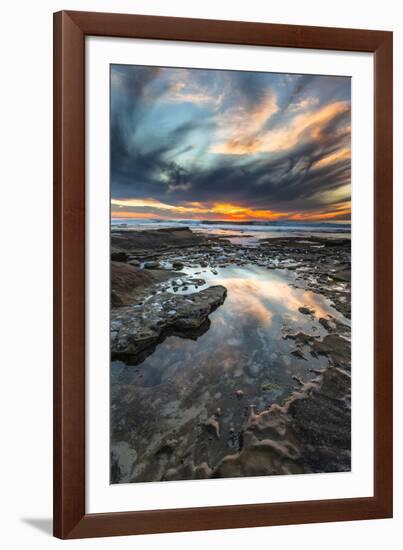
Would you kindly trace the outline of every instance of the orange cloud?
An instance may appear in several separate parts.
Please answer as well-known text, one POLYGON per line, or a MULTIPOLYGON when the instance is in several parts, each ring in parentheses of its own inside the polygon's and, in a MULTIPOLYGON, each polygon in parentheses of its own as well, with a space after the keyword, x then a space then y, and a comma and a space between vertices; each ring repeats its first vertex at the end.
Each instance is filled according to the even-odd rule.
POLYGON ((218 128, 217 137, 219 142, 212 146, 210 151, 214 153, 229 154, 247 154, 257 140, 257 136, 263 126, 279 109, 276 98, 272 93, 268 93, 260 103, 251 106, 241 105, 235 108, 230 109, 224 114, 217 118, 218 128))
POLYGON ((342 160, 350 160, 351 158, 351 150, 348 148, 344 148, 339 150, 324 157, 315 163, 314 167, 320 167, 327 166, 327 165, 335 163, 342 160))
POLYGON ((206 217, 215 219, 236 220, 240 221, 249 219, 262 220, 274 220, 283 218, 289 215, 285 212, 277 212, 269 210, 255 209, 229 203, 214 203, 211 205, 204 205, 198 202, 192 202, 177 206, 164 203, 154 199, 112 199, 111 204, 113 209, 112 216, 118 218, 141 218, 154 218, 158 216, 166 218, 178 217, 185 218, 196 218, 206 217), (154 212, 144 211, 142 212, 142 208, 151 208, 154 212), (128 207, 137 209, 135 211, 129 211, 124 209, 128 207))
POLYGON ((224 97, 224 92, 218 93, 213 93, 211 87, 201 86, 192 77, 187 69, 177 69, 175 75, 175 81, 171 80, 171 84, 169 89, 169 93, 164 96, 165 100, 169 102, 179 102, 199 104, 202 103, 209 103, 218 107, 221 103, 224 97))
POLYGON ((151 219, 155 218, 168 219, 202 219, 235 221, 245 221, 249 220, 264 221, 287 220, 314 221, 338 219, 348 219, 351 214, 351 201, 341 202, 334 206, 307 212, 292 212, 276 211, 265 209, 255 209, 230 203, 213 203, 212 205, 193 202, 178 206, 168 204, 152 199, 112 199, 112 218, 136 218, 151 219), (135 210, 128 210, 128 207, 135 208, 135 210), (149 210, 141 210, 145 207, 149 210))
POLYGON ((167 203, 163 203, 155 199, 150 198, 146 199, 128 199, 125 198, 121 199, 111 199, 111 206, 126 207, 130 207, 143 208, 145 207, 159 209, 157 210, 173 211, 179 213, 187 213, 185 212, 200 213, 206 211, 206 208, 199 203, 191 202, 193 203, 185 203, 185 206, 181 206, 171 205, 167 203))
MULTIPOLYGON (((216 143, 210 150, 215 153, 233 155, 244 155, 268 152, 277 152, 286 150, 292 148, 299 142, 308 138, 312 139, 316 141, 320 141, 324 129, 327 124, 338 115, 349 112, 351 104, 347 101, 338 101, 322 107, 315 111, 308 109, 308 112, 299 112, 283 127, 250 135, 238 132, 236 127, 232 136, 228 141, 216 143)), ((262 130, 262 118, 256 117, 255 131, 259 121, 262 130)))
MULTIPOLYGON (((111 215, 112 219, 155 219, 156 215, 152 213, 146 212, 132 212, 121 210, 123 211, 115 212, 112 211, 111 215)), ((169 219, 169 217, 165 217, 164 219, 169 219)))
POLYGON ((209 211, 214 214, 224 215, 226 219, 237 220, 254 219, 273 220, 281 218, 287 215, 285 212, 277 212, 269 210, 254 210, 250 208, 235 205, 228 203, 229 204, 221 203, 215 203, 209 211))
POLYGON ((347 219, 351 217, 351 201, 346 201, 332 206, 332 208, 318 210, 302 213, 294 213, 289 216, 289 220, 310 221, 323 221, 337 219, 347 219))

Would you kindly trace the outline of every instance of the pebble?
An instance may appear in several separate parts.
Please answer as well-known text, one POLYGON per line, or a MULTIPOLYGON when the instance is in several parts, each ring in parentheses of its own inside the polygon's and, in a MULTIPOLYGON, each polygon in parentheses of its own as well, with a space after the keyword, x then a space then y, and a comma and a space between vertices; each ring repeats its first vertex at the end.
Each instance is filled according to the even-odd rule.
POLYGON ((145 262, 144 264, 144 268, 147 269, 158 269, 159 267, 159 263, 155 261, 150 261, 152 262, 145 262))
POLYGON ((311 315, 315 313, 315 310, 309 307, 305 306, 302 306, 298 308, 298 311, 303 314, 311 315))

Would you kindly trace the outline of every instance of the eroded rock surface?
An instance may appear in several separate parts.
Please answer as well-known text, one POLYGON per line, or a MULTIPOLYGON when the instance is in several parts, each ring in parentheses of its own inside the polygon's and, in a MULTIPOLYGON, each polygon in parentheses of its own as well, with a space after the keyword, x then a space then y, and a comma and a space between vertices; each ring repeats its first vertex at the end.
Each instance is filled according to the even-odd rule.
POLYGON ((205 244, 207 240, 202 236, 193 232, 187 227, 181 228, 165 228, 149 230, 126 232, 114 232, 111 237, 112 249, 113 254, 115 254, 115 258, 130 254, 134 256, 142 256, 151 257, 164 251, 205 244))
POLYGON ((293 393, 283 406, 274 404, 268 410, 258 414, 250 413, 243 435, 244 446, 240 453, 225 457, 212 473, 212 477, 228 477, 270 475, 298 473, 350 471, 350 449, 351 445, 350 432, 351 416, 350 375, 342 369, 334 367, 327 369, 315 379, 302 385, 301 389, 293 393))
MULTIPOLYGON (((111 343, 113 366, 112 403, 111 474, 113 483, 301 473, 347 471, 350 467, 350 377, 351 360, 350 295, 350 242, 344 238, 329 240, 318 236, 262 239, 254 247, 231 241, 218 235, 197 234, 186 228, 123 232, 112 233, 112 286, 111 343), (256 352, 270 331, 277 330, 275 316, 270 324, 247 324, 243 329, 247 338, 238 342, 243 333, 231 334, 225 342, 214 337, 225 317, 234 295, 239 292, 238 271, 248 270, 252 277, 264 275, 266 269, 275 270, 302 299, 292 304, 293 310, 282 319, 276 348, 269 348, 263 361, 256 352), (210 342, 211 358, 199 350, 203 342, 210 342), (228 286, 228 300, 210 319, 209 314, 225 301, 227 290, 215 282, 228 286), (170 335, 185 337, 187 341, 173 338, 165 339, 170 335), (176 352, 182 346, 187 350, 182 355, 176 352), (321 301, 312 299, 321 294, 321 301)), ((252 285, 249 314, 263 312, 262 300, 252 285)))
POLYGON ((142 300, 144 290, 162 281, 172 278, 175 274, 161 270, 142 270, 137 266, 127 263, 111 261, 111 304, 113 308, 136 303, 142 300))
POLYGON ((165 293, 153 296, 140 306, 130 306, 113 309, 111 315, 111 351, 113 359, 120 359, 131 362, 136 362, 136 358, 140 353, 156 344, 169 334, 186 335, 203 327, 203 323, 207 323, 209 314, 224 302, 227 292, 225 287, 218 285, 189 295, 176 295, 165 293))

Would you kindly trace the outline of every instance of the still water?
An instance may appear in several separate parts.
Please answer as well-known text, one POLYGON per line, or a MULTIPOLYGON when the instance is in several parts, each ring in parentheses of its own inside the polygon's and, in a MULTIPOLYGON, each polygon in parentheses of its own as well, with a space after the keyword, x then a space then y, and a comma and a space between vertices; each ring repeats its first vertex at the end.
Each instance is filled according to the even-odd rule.
MULTIPOLYGON (((127 366, 119 361, 113 361, 111 369, 112 441, 117 449, 123 443, 129 446, 138 465, 128 467, 126 480, 148 480, 146 462, 166 435, 179 438, 191 449, 199 436, 196 426, 220 408, 222 431, 230 428, 241 429, 247 409, 254 406, 257 411, 265 409, 275 402, 280 403, 291 394, 296 385, 295 376, 305 381, 315 376, 309 369, 327 367, 327 357, 311 357, 308 348, 300 348, 305 359, 292 354, 296 349, 296 341, 285 336, 301 332, 320 338, 327 334, 318 319, 330 315, 346 325, 350 322, 334 309, 325 297, 294 286, 294 273, 286 270, 271 270, 255 266, 217 268, 215 275, 210 269, 201 270, 186 268, 187 275, 205 279, 207 286, 218 284, 226 286, 228 293, 224 304, 211 314, 209 328, 195 340, 171 336, 158 345, 154 353, 138 366, 127 366), (311 316, 298 311, 299 306, 308 306, 315 311, 311 316), (244 393, 242 398, 235 396, 238 389, 244 393)), ((215 460, 229 452, 226 439, 222 438, 213 451, 215 460)), ((186 293, 194 291, 189 286, 186 293)))

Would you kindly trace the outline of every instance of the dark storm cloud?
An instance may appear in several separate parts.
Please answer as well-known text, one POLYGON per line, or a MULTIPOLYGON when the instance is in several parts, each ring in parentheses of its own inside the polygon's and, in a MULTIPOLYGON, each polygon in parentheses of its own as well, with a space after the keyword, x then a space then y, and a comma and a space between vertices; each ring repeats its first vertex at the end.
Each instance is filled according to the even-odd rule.
POLYGON ((175 198, 180 201, 187 201, 196 200, 203 202, 207 201, 230 202, 240 203, 259 208, 264 204, 267 208, 291 211, 318 208, 324 203, 321 197, 327 191, 331 191, 350 181, 350 160, 344 160, 325 166, 316 168, 312 167, 313 158, 317 162, 324 158, 326 152, 318 153, 313 145, 307 145, 293 152, 293 156, 282 155, 272 160, 251 161, 247 164, 241 167, 229 159, 212 169, 194 172, 191 177, 192 185, 191 189, 178 191, 175 198))
POLYGON ((350 85, 348 79, 298 75, 281 75, 262 73, 202 71, 185 71, 170 69, 113 66, 111 86, 111 174, 112 196, 126 198, 149 198, 175 205, 192 202, 241 204, 253 208, 295 212, 307 212, 341 202, 344 188, 350 184, 350 85), (204 84, 197 90, 197 82, 202 78, 204 84), (209 95, 209 80, 214 94, 209 95))

